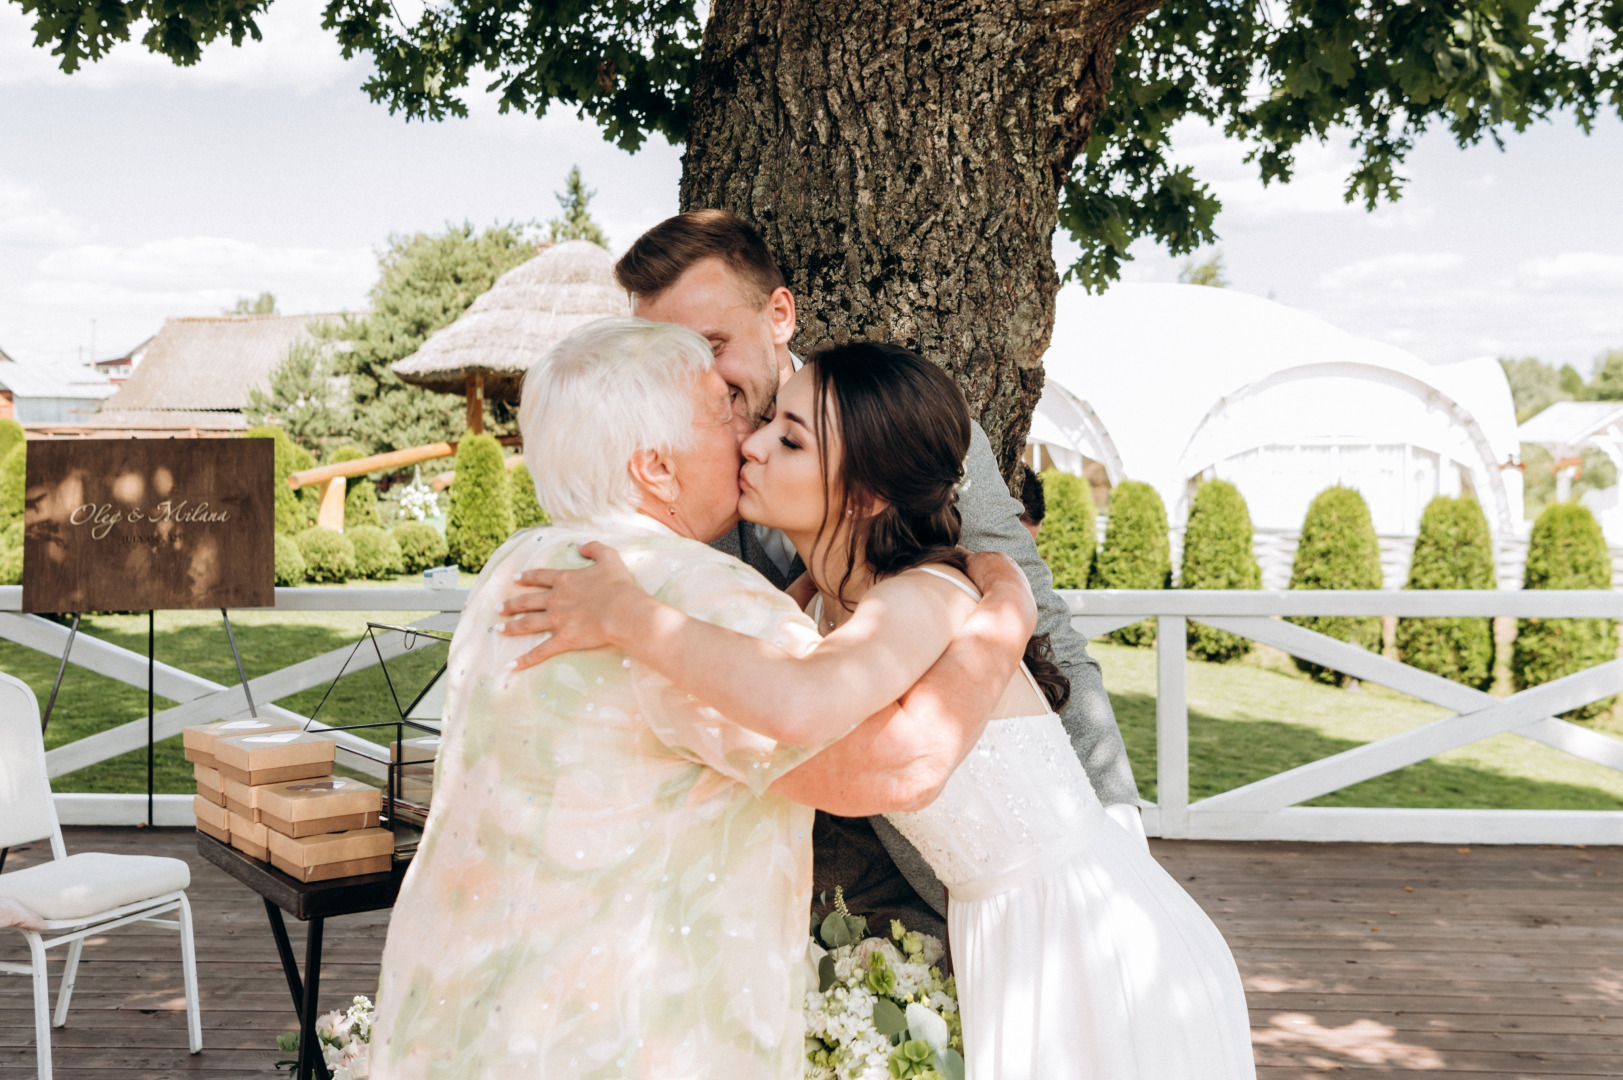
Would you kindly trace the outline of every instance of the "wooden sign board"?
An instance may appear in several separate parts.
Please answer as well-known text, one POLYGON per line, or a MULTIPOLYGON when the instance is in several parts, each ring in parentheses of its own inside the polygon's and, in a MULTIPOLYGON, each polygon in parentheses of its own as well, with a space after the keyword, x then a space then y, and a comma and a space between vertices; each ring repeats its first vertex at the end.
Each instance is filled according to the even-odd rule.
POLYGON ((274 605, 274 551, 273 440, 253 438, 202 439, 102 439, 30 441, 27 453, 23 601, 25 612, 135 611, 152 609, 266 607, 274 605))

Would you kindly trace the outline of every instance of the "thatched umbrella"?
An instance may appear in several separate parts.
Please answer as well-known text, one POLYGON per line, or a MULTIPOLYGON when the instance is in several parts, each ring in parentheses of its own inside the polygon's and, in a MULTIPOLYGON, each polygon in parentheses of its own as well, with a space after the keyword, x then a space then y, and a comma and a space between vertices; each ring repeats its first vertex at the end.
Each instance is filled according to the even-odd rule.
POLYGON ((518 401, 524 373, 556 343, 581 325, 601 318, 630 315, 628 295, 613 281, 613 259, 602 247, 587 241, 568 241, 551 247, 504 274, 454 322, 431 335, 415 353, 391 366, 402 380, 439 392, 466 394, 468 433, 482 432, 484 398, 518 401))

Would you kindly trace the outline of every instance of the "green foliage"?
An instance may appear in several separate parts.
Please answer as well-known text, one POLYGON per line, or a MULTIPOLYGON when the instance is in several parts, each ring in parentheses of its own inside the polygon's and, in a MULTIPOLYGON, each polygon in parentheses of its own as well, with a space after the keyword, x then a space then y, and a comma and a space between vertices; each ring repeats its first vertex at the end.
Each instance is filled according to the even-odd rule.
POLYGON ((21 424, 11 419, 2 419, 0 423, 0 461, 16 446, 24 442, 26 438, 25 432, 21 424))
MULTIPOLYGON (((1125 480, 1112 491, 1105 539, 1095 556, 1089 583, 1091 589, 1164 589, 1170 586, 1171 563, 1166 513, 1160 496, 1150 484, 1125 480)), ((1121 644, 1146 647, 1155 642, 1155 622, 1148 620, 1111 633, 1111 639, 1121 644)))
POLYGON ((522 461, 509 471, 510 502, 515 530, 531 528, 551 524, 550 516, 539 503, 532 476, 526 464, 522 461))
POLYGON ((1500 358, 1499 362, 1507 380, 1512 395, 1518 423, 1523 423, 1558 401, 1573 400, 1582 389, 1582 378, 1569 367, 1565 369, 1577 382, 1576 388, 1570 389, 1563 385, 1563 373, 1535 358, 1528 357, 1518 359, 1500 358))
MULTIPOLYGON (((1527 553, 1523 588, 1528 589, 1611 589, 1612 582, 1611 556, 1599 525, 1589 510, 1573 502, 1548 505, 1534 523, 1527 553)), ((1616 622, 1604 619, 1566 619, 1526 618, 1518 621, 1518 634, 1512 651, 1511 672, 1517 689, 1539 685, 1617 658, 1616 622)), ((1609 698, 1563 714, 1571 720, 1591 719, 1609 710, 1615 699, 1609 698)))
POLYGON ((437 529, 425 523, 407 520, 396 525, 391 534, 402 554, 402 573, 417 573, 432 567, 445 565, 448 554, 447 542, 437 529))
POLYGON ((501 447, 494 436, 482 434, 466 436, 461 440, 456 457, 455 478, 450 489, 451 503, 447 519, 446 539, 450 559, 462 568, 474 572, 481 570, 490 556, 513 532, 513 518, 501 447))
MULTIPOLYGON (((333 374, 347 378, 353 417, 347 436, 372 453, 458 439, 466 426, 464 397, 437 393, 402 382, 389 366, 415 352, 430 334, 452 322, 503 273, 536 254, 515 225, 497 226, 478 234, 466 223, 436 235, 394 236, 380 259, 380 279, 370 292, 371 310, 364 316, 344 319, 322 333, 348 347, 332 356, 333 374)), ((515 429, 512 407, 502 402, 489 402, 486 430, 503 435, 515 429)))
MULTIPOLYGON (((344 524, 346 532, 364 526, 381 527, 376 488, 372 481, 365 477, 351 477, 346 483, 344 524)), ((329 459, 329 463, 336 464, 357 460, 367 455, 352 445, 347 445, 334 450, 329 459)), ((363 573, 362 576, 373 576, 363 573)))
MULTIPOLYGON (((1290 589, 1378 590, 1383 586, 1378 543, 1367 505, 1359 491, 1337 486, 1326 489, 1317 496, 1307 511, 1293 567, 1290 589)), ((1381 620, 1377 617, 1322 616, 1292 617, 1286 621, 1372 651, 1379 651, 1382 640, 1381 620)), ((1341 673, 1295 657, 1296 666, 1321 682, 1335 684, 1344 681, 1341 673)))
POLYGON ((335 373, 330 344, 302 341, 294 344, 270 373, 268 390, 249 388, 249 402, 243 413, 252 425, 276 425, 296 443, 314 454, 325 456, 328 447, 349 437, 354 423, 345 380, 335 373))
MULTIPOLYGON (((1185 532, 1180 579, 1182 589, 1260 589, 1262 575, 1252 548, 1253 528, 1245 500, 1234 484, 1212 479, 1200 484, 1192 503, 1185 532)), ((1243 658, 1253 649, 1252 641, 1190 620, 1187 633, 1189 651, 1198 659, 1216 662, 1230 662, 1243 658)))
MULTIPOLYGON (((1545 447, 1535 444, 1521 444, 1524 482, 1524 514, 1533 519, 1547 506, 1554 502, 1557 491, 1556 460, 1545 447)), ((1597 448, 1585 447, 1579 452, 1579 466, 1570 484, 1570 498, 1578 501, 1586 492, 1603 490, 1617 483, 1617 470, 1605 453, 1597 448)))
MULTIPOLYGON (((1427 505, 1421 520, 1407 585, 1408 589, 1460 589, 1493 590, 1497 585, 1488 523, 1479 505, 1474 498, 1437 496, 1427 505)), ((1404 663, 1485 691, 1493 682, 1494 645, 1491 618, 1400 618, 1395 642, 1404 663)))
POLYGON ((1623 400, 1623 350, 1611 350, 1597 359, 1594 374, 1590 381, 1585 398, 1589 400, 1606 401, 1616 401, 1623 400))
POLYGON ((1038 552, 1053 573, 1053 586, 1058 589, 1081 589, 1087 587, 1097 545, 1097 517, 1089 486, 1085 479, 1055 470, 1048 470, 1040 474, 1046 511, 1037 539, 1038 552))
POLYGON ((226 315, 273 315, 278 314, 277 303, 274 294, 267 291, 260 293, 256 298, 239 297, 232 308, 225 310, 226 315))
POLYGON ((562 217, 552 219, 548 224, 550 240, 554 243, 572 240, 586 240, 605 248, 609 247, 607 238, 598 224, 590 215, 589 203, 598 193, 586 189, 578 165, 573 165, 567 177, 565 191, 556 194, 556 198, 563 211, 562 217))
POLYGON ((305 561, 298 542, 290 536, 279 533, 274 536, 274 578, 277 586, 287 587, 299 585, 305 580, 307 572, 305 561))
POLYGON ((1186 259, 1177 278, 1180 283, 1211 287, 1226 288, 1230 284, 1226 276, 1222 253, 1219 250, 1203 261, 1198 261, 1192 256, 1186 259))
POLYGON ((23 520, 26 497, 26 442, 14 445, 0 461, 0 528, 23 520))
POLYGON ((345 534, 316 525, 298 534, 297 543, 304 560, 308 579, 316 584, 341 583, 356 576, 355 548, 345 534))
POLYGON ((287 479, 291 473, 314 467, 314 459, 308 451, 294 443, 280 427, 262 425, 245 431, 245 437, 274 439, 274 482, 275 532, 295 537, 314 523, 319 503, 319 495, 314 485, 296 492, 288 486, 287 479))
POLYGON ((23 522, 17 521, 0 532, 0 585, 22 585, 23 565, 23 522))
POLYGON ((355 575, 361 578, 376 579, 395 576, 401 573, 404 567, 403 553, 399 545, 391 535, 375 525, 364 525, 353 527, 346 525, 345 535, 352 544, 355 562, 355 575))

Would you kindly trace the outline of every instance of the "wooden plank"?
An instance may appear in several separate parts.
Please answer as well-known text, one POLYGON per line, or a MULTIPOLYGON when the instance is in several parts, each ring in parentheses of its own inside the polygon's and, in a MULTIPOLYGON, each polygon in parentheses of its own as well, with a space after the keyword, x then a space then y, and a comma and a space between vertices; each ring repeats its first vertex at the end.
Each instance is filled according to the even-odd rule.
POLYGON ((1156 704, 1158 809, 1157 824, 1159 834, 1171 837, 1187 836, 1189 775, 1188 760, 1188 717, 1186 687, 1186 620, 1176 615, 1157 618, 1157 695, 1156 704))

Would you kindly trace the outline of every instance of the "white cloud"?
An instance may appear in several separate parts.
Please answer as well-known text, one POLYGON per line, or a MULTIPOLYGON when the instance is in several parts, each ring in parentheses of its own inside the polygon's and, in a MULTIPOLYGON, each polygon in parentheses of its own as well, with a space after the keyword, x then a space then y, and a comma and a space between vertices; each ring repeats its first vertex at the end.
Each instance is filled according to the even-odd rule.
POLYGON ((1446 252, 1417 253, 1413 252, 1400 252, 1352 262, 1332 269, 1319 278, 1318 286, 1325 289, 1336 290, 1358 287, 1397 290, 1411 289, 1418 281, 1455 271, 1465 263, 1464 257, 1456 253, 1446 252))
POLYGON ((1623 307, 1623 295, 1617 295, 1623 288, 1623 255, 1592 252, 1569 252, 1547 257, 1540 257, 1524 261, 1516 267, 1517 281, 1529 288, 1612 292, 1616 304, 1623 307))
POLYGON ((43 202, 35 191, 0 176, 0 245, 29 246, 52 246, 82 242, 90 238, 93 231, 87 223, 43 202))
POLYGON ((1245 162, 1246 147, 1203 121, 1187 120, 1178 122, 1171 131, 1172 157, 1177 163, 1193 167, 1197 179, 1205 181, 1224 203, 1223 221, 1231 225, 1301 214, 1335 214, 1362 213, 1361 206, 1347 203, 1344 196, 1346 179, 1355 161, 1351 152, 1334 138, 1324 144, 1308 143, 1298 148, 1291 181, 1263 186, 1257 164, 1245 162))

